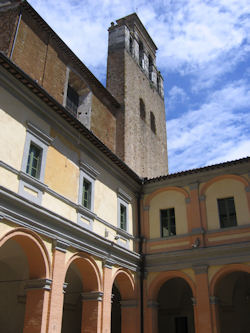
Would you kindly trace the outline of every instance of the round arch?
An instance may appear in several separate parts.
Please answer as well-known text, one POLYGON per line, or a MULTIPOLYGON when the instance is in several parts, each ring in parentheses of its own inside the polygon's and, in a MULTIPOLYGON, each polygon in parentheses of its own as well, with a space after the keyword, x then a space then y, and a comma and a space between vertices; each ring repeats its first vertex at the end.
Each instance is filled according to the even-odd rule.
POLYGON ((248 181, 244 178, 240 176, 236 175, 228 174, 230 175, 224 175, 218 176, 214 178, 213 178, 206 183, 201 189, 200 194, 201 196, 205 194, 208 188, 215 183, 221 180, 228 179, 232 179, 238 181, 242 183, 246 186, 250 186, 249 185, 248 181))
POLYGON ((250 274, 250 266, 242 264, 231 264, 220 269, 213 277, 210 284, 210 295, 213 296, 214 296, 216 287, 219 282, 227 275, 234 272, 245 272, 250 274))
POLYGON ((65 271, 65 277, 68 270, 71 264, 74 263, 77 267, 81 275, 83 286, 83 290, 84 292, 93 291, 101 291, 101 277, 99 269, 94 259, 90 256, 86 254, 79 252, 72 256, 67 263, 65 271))
POLYGON ((41 238, 34 232, 24 228, 19 228, 5 234, 0 240, 0 248, 10 240, 16 241, 22 248, 27 258, 29 267, 29 275, 30 279, 43 278, 51 278, 51 265, 48 252, 41 238))
POLYGON ((168 281, 168 280, 176 278, 181 278, 187 282, 187 283, 191 289, 194 299, 196 296, 196 290, 195 285, 191 278, 186 274, 180 271, 168 271, 170 272, 166 272, 162 273, 155 278, 151 283, 149 287, 148 298, 150 300, 156 300, 158 296, 159 291, 162 285, 168 281))
POLYGON ((168 191, 175 191, 180 193, 184 195, 186 197, 184 198, 189 198, 189 195, 187 191, 182 188, 171 186, 173 187, 164 187, 157 190, 152 193, 146 198, 145 202, 145 206, 149 206, 152 199, 159 194, 168 191))
POLYGON ((121 295, 122 300, 129 299, 134 299, 135 295, 134 296, 135 288, 135 284, 134 279, 131 273, 128 271, 124 269, 118 269, 113 277, 113 280, 112 285, 116 282, 118 288, 121 295))

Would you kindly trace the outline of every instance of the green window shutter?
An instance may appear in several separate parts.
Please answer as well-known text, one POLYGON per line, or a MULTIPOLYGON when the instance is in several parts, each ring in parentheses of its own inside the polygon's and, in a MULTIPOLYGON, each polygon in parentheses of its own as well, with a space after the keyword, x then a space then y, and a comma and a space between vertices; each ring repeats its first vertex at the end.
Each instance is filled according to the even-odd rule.
POLYGON ((220 227, 223 228, 234 226, 238 225, 237 224, 236 213, 235 209, 234 198, 232 197, 227 198, 217 199, 218 204, 219 216, 220 223, 220 227))
POLYGON ((91 209, 91 182, 87 181, 84 177, 83 181, 83 185, 82 200, 82 205, 87 208, 90 209, 91 209))
POLYGON ((39 179, 40 175, 40 171, 42 154, 42 149, 31 143, 30 146, 29 152, 27 165, 26 169, 26 173, 34 177, 39 179))
POLYGON ((128 229, 127 228, 127 210, 126 206, 125 206, 122 204, 120 204, 120 228, 124 230, 128 229))

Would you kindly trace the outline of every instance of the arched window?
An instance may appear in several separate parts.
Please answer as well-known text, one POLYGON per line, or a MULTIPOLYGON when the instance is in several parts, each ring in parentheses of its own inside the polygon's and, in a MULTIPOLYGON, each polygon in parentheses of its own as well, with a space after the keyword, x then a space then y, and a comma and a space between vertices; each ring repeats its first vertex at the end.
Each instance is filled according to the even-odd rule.
POLYGON ((151 129, 156 135, 156 128, 155 117, 153 113, 154 112, 150 112, 150 121, 151 129))
POLYGON ((141 120, 142 118, 145 122, 146 115, 145 106, 144 102, 140 97, 140 114, 141 120))

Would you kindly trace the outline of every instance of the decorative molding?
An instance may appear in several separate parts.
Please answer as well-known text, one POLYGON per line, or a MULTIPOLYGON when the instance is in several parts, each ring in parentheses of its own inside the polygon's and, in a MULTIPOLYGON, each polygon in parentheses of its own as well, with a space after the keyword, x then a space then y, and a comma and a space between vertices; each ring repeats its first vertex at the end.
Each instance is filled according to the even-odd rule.
POLYGON ((42 289, 50 291, 51 289, 52 280, 50 279, 46 279, 47 278, 43 279, 38 279, 28 280, 25 284, 25 290, 40 289, 42 289))
POLYGON ((204 264, 196 264, 198 265, 193 265, 192 267, 196 275, 201 274, 207 273, 208 271, 208 265, 204 264))
POLYGON ((131 202, 132 198, 132 197, 127 194, 123 189, 119 188, 118 187, 117 192, 118 197, 119 197, 123 200, 128 204, 131 202))
POLYGON ((205 230, 202 228, 193 228, 191 232, 191 235, 194 235, 205 234, 205 230))
POLYGON ((53 249, 57 250, 61 252, 66 253, 67 249, 69 246, 70 245, 65 242, 61 240, 56 239, 54 240, 53 241, 53 249))
POLYGON ((44 144, 48 146, 49 144, 50 146, 53 141, 53 138, 48 135, 42 131, 37 127, 33 124, 31 122, 27 121, 27 132, 31 133, 34 136, 39 140, 43 142, 44 144))
POLYGON ((149 300, 147 303, 147 307, 150 308, 158 308, 159 304, 158 302, 153 300, 149 300))
POLYGON ((87 175, 95 180, 100 174, 100 173, 91 166, 85 162, 81 161, 80 162, 80 170, 81 170, 87 174, 89 174, 87 175))
POLYGON ((102 301, 103 297, 103 292, 97 291, 93 291, 91 292, 85 292, 81 293, 82 302, 83 301, 102 301))
POLYGON ((120 303, 122 308, 133 308, 137 307, 137 300, 121 300, 120 303))
POLYGON ((205 201, 206 197, 205 195, 201 195, 200 197, 199 195, 199 201, 205 201))
POLYGON ((245 187, 245 191, 248 192, 250 192, 250 186, 246 186, 248 187, 245 187))
POLYGON ((63 294, 67 293, 66 292, 66 291, 68 284, 69 283, 65 282, 63 284, 63 294))
POLYGON ((77 212, 83 215, 84 216, 85 216, 92 219, 96 219, 96 217, 97 217, 95 213, 87 208, 79 204, 77 205, 76 206, 77 212))
POLYGON ((209 297, 210 303, 210 304, 215 305, 219 304, 219 298, 215 296, 211 296, 209 297))
POLYGON ((197 301, 195 297, 191 297, 191 301, 193 306, 197 305, 197 301))
POLYGON ((112 261, 108 259, 104 259, 102 264, 103 268, 104 268, 112 269, 113 267, 113 263, 114 265, 113 261, 112 261))
POLYGON ((0 160, 0 167, 2 167, 11 172, 17 175, 19 174, 19 171, 13 167, 4 162, 5 161, 0 160))
POLYGON ((198 183, 193 183, 189 185, 189 189, 192 190, 198 189, 199 185, 198 183))
POLYGON ((0 185, 0 214, 4 215, 6 219, 20 226, 27 228, 52 239, 58 239, 58 235, 60 235, 60 240, 72 247, 76 248, 78 251, 82 251, 98 257, 98 258, 103 259, 109 258, 110 262, 113 264, 122 266, 133 271, 137 271, 140 258, 140 254, 119 245, 92 231, 82 227, 76 223, 48 209, 28 200, 16 193, 0 185))
POLYGON ((19 178, 29 184, 33 186, 37 189, 43 192, 47 190, 48 186, 42 182, 26 173, 22 171, 19 171, 19 178))

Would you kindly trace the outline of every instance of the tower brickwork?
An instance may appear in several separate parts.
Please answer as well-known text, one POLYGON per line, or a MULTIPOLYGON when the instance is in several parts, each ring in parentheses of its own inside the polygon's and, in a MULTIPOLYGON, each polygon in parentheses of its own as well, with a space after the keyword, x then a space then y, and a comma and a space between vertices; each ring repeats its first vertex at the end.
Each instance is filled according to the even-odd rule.
POLYGON ((122 105, 121 110, 119 131, 117 131, 117 153, 140 177, 154 177, 167 174, 168 170, 167 159, 166 126, 164 100, 163 79, 156 66, 156 52, 157 48, 136 14, 132 14, 111 24, 109 31, 109 40, 107 74, 107 88, 122 105))

